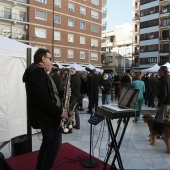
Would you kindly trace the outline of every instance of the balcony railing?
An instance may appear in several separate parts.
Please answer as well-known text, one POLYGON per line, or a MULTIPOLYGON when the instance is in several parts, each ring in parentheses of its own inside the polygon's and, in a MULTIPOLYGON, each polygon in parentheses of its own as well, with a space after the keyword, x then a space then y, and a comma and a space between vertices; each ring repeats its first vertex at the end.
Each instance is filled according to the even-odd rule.
POLYGON ((160 26, 162 27, 166 27, 170 25, 170 23, 167 23, 161 22, 160 26))
POLYGON ((6 32, 0 31, 0 35, 1 35, 8 38, 22 40, 28 40, 29 39, 27 34, 25 33, 26 34, 22 33, 24 34, 13 32, 6 32))
POLYGON ((133 19, 133 21, 138 21, 139 20, 139 16, 135 16, 133 19))
POLYGON ((25 3, 29 3, 27 1, 29 0, 11 0, 14 2, 18 2, 25 3))
POLYGON ((169 49, 162 49, 158 52, 163 53, 169 53, 169 49))
POLYGON ((2 18, 14 20, 18 21, 27 22, 27 16, 26 15, 22 15, 14 13, 4 11, 0 11, 0 18, 2 18))

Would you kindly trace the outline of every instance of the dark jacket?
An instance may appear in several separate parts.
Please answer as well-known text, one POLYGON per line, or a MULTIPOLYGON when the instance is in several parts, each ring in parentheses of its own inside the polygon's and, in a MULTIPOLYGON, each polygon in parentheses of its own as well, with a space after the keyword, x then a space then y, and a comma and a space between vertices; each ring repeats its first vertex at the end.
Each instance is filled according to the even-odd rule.
POLYGON ((165 105, 170 105, 170 79, 169 75, 165 75, 161 77, 158 82, 158 106, 159 108, 162 104, 165 105))
POLYGON ((37 64, 31 64, 26 70, 23 76, 23 82, 25 82, 27 97, 27 107, 29 118, 30 118, 31 126, 36 129, 42 128, 55 127, 59 126, 60 122, 60 117, 62 112, 61 108, 56 106, 56 100, 54 96, 54 92, 53 91, 51 82, 44 68, 37 64))
POLYGON ((151 76, 148 81, 148 91, 151 92, 156 93, 157 91, 157 87, 158 81, 156 77, 151 76))
POLYGON ((102 88, 102 94, 110 94, 112 85, 110 80, 108 79, 104 80, 103 79, 101 86, 105 87, 104 88, 103 90, 102 88))
POLYGON ((80 95, 80 90, 81 82, 80 78, 78 74, 74 74, 72 75, 71 76, 71 81, 70 79, 71 87, 70 85, 71 89, 71 93, 70 102, 72 102, 76 99, 79 99, 80 95))

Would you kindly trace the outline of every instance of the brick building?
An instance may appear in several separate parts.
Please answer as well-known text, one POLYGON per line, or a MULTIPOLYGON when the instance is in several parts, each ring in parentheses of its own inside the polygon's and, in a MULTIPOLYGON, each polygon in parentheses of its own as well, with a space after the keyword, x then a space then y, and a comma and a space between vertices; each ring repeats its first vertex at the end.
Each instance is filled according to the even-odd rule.
POLYGON ((86 65, 89 63, 98 66, 101 64, 101 32, 106 29, 106 24, 103 20, 106 16, 106 10, 105 8, 107 0, 10 0, 6 1, 4 0, 0 0, 0 35, 2 35, 36 47, 42 47, 46 48, 50 50, 53 56, 55 61, 61 62, 63 64, 67 65, 74 62, 79 63, 82 65, 86 65))

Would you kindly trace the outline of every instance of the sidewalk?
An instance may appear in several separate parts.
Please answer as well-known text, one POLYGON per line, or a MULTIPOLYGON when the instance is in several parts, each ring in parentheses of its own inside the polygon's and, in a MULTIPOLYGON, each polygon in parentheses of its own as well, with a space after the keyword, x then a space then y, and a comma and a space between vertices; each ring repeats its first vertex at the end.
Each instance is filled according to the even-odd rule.
MULTIPOLYGON (((162 139, 158 139, 154 147, 149 144, 149 130, 147 125, 143 121, 141 117, 138 123, 132 123, 133 118, 131 118, 128 125, 123 141, 120 148, 120 152, 123 163, 125 169, 158 169, 156 170, 170 169, 170 155, 166 153, 166 148, 165 144, 162 139)), ((82 112, 80 112, 81 128, 80 130, 74 129, 72 134, 63 134, 63 143, 67 142, 75 146, 88 153, 89 153, 90 137, 90 125, 88 121, 91 115, 86 113, 88 104, 87 96, 83 101, 83 107, 86 109, 82 112)), ((104 160, 106 155, 106 153, 110 139, 109 138, 107 126, 105 121, 102 122, 95 126, 93 126, 93 133, 94 131, 93 139, 92 154, 99 159, 104 160)), ((33 134, 33 150, 38 150, 40 146, 42 137, 41 134, 33 134)), ((10 157, 10 146, 7 145, 0 151, 4 153, 5 157, 10 157)), ((155 109, 143 105, 141 110, 148 111, 152 111, 155 109)), ((117 124, 117 120, 112 120, 113 126, 115 128, 117 124)), ((120 129, 124 128, 122 122, 120 129)), ((101 103, 101 97, 99 100, 99 106, 101 103)), ((112 159, 110 159, 109 163, 111 164, 112 159)), ((113 153, 111 158, 113 158, 113 153)), ((114 103, 116 102, 111 102, 114 103)), ((119 133, 118 136, 119 138, 119 133)))

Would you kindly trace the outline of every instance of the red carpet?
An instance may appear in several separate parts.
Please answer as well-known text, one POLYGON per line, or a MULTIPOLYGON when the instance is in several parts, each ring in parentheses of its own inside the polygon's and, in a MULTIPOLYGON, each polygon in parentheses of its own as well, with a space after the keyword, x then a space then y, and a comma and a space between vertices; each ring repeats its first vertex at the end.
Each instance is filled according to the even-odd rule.
MULTIPOLYGON (((100 160, 96 158, 93 158, 98 161, 98 166, 95 168, 86 168, 81 165, 82 160, 90 159, 89 158, 89 154, 83 151, 68 143, 63 143, 60 151, 56 159, 53 167, 52 170, 85 170, 89 169, 96 170, 102 170, 103 168, 104 163, 100 160)), ((37 157, 38 155, 38 151, 34 151, 36 152, 33 152, 17 156, 13 157, 7 159, 8 164, 11 166, 12 170, 35 170, 37 157)), ((107 169, 109 169, 108 167, 107 169)))

